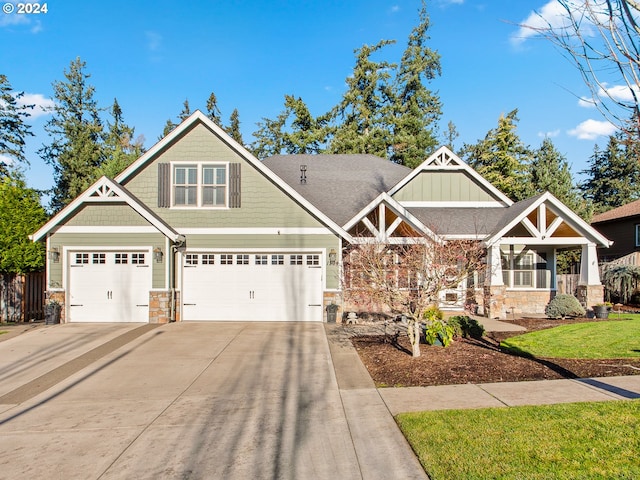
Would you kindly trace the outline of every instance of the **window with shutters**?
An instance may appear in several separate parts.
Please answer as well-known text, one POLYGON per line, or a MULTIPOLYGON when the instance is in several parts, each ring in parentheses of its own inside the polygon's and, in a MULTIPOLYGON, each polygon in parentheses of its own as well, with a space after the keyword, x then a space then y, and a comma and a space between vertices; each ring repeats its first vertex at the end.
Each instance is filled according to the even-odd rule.
MULTIPOLYGON (((234 199, 230 202, 229 180, 229 173, 228 164, 199 163, 187 164, 174 163, 172 167, 171 184, 171 206, 179 208, 220 208, 235 207, 231 204, 236 202, 237 193, 233 191, 234 199)), ((159 178, 159 206, 166 202, 161 200, 162 192, 166 189, 160 188, 164 181, 159 178)), ((166 175, 165 169, 159 169, 159 175, 166 175)))

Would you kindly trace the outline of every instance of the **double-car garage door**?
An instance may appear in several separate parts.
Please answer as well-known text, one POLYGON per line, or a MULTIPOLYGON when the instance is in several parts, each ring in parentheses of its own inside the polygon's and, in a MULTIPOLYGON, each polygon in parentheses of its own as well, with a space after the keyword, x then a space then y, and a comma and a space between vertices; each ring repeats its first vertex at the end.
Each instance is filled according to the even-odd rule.
POLYGON ((183 316, 184 320, 291 321, 322 321, 323 270, 321 253, 297 252, 186 252, 183 258, 183 316))

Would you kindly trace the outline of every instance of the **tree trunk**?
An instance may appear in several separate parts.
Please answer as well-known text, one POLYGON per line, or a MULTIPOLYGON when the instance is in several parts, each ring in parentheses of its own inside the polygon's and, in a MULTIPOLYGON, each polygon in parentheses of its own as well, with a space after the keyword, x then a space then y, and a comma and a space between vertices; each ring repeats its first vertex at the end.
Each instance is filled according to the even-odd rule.
POLYGON ((408 335, 412 348, 412 356, 415 358, 421 356, 419 341, 420 343, 420 322, 414 320, 408 323, 408 335))

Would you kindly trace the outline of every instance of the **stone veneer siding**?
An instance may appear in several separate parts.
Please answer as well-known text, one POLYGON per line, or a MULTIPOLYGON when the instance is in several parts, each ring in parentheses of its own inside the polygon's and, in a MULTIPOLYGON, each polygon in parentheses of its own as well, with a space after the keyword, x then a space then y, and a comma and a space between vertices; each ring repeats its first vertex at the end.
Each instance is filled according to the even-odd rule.
POLYGON ((515 316, 520 316, 528 314, 534 314, 539 315, 544 314, 546 306, 552 298, 556 296, 556 291, 552 290, 510 290, 505 286, 486 286, 484 290, 483 302, 484 306, 484 315, 490 318, 506 319, 515 316))
MULTIPOLYGON (((150 291, 149 296, 149 323, 155 323, 162 324, 169 323, 171 319, 171 291, 150 291)), ((179 314, 179 308, 176 308, 176 321, 178 320, 179 314)), ((177 291, 176 296, 177 298, 178 292, 177 291)))
POLYGON ((323 294, 323 322, 327 323, 328 319, 327 306, 333 303, 339 306, 336 315, 336 323, 342 323, 343 310, 342 297, 340 292, 331 292, 325 291, 323 294))
POLYGON ((600 285, 578 285, 577 287, 576 296, 580 302, 585 308, 587 312, 592 311, 593 306, 604 301, 604 286, 600 285))
POLYGON ((45 291, 45 302, 52 301, 56 301, 62 305, 60 323, 66 323, 66 291, 54 290, 56 291, 45 291))

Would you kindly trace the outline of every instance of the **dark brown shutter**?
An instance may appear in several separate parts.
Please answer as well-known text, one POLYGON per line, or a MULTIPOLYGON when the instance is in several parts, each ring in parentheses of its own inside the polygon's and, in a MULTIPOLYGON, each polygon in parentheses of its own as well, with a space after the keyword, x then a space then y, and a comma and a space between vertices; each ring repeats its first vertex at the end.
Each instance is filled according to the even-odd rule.
POLYGON ((229 208, 241 208, 241 163, 230 163, 229 166, 229 208))
POLYGON ((171 173, 169 163, 158 163, 158 207, 163 208, 169 208, 170 206, 171 173))

